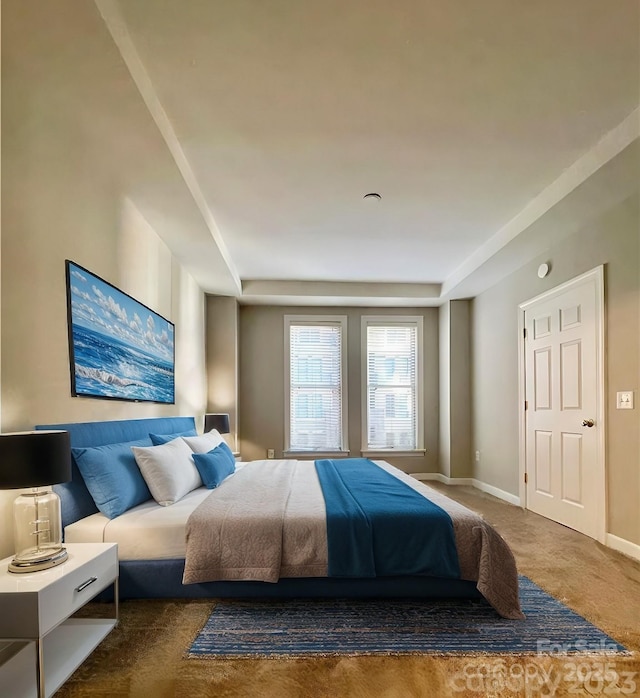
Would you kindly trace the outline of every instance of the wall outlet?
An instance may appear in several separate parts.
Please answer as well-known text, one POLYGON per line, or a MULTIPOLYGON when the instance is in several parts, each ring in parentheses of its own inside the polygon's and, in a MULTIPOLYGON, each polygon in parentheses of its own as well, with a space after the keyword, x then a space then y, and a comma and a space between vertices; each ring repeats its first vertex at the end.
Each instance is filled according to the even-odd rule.
POLYGON ((622 391, 617 393, 617 409, 634 409, 634 395, 633 391, 622 391))
POLYGON ((475 451, 475 461, 478 462, 480 461, 480 451, 476 450, 478 451, 475 451))
POLYGON ((267 449, 267 457, 268 459, 272 459, 275 457, 275 453, 274 449, 267 449))

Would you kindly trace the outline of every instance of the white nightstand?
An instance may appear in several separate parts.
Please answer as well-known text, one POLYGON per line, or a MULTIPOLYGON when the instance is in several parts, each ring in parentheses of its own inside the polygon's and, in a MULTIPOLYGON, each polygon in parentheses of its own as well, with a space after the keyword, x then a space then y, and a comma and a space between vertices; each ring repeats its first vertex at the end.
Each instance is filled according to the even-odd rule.
POLYGON ((0 561, 0 684, 3 694, 15 698, 47 698, 52 695, 116 625, 118 620, 118 570, 117 545, 110 543, 66 544, 69 556, 64 564, 42 571, 23 574, 10 573, 7 569, 11 557, 0 561), (69 618, 101 591, 114 584, 114 618, 69 618))

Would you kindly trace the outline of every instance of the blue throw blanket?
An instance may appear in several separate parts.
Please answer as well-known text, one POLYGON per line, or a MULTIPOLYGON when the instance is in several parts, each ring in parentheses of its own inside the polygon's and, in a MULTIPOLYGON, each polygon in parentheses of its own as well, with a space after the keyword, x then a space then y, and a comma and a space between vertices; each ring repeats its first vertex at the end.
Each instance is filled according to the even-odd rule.
POLYGON ((329 566, 329 576, 344 577, 363 577, 413 575, 425 575, 449 578, 460 578, 460 571, 452 521, 447 512, 368 459, 355 458, 335 460, 317 460, 315 464, 326 504, 329 566))

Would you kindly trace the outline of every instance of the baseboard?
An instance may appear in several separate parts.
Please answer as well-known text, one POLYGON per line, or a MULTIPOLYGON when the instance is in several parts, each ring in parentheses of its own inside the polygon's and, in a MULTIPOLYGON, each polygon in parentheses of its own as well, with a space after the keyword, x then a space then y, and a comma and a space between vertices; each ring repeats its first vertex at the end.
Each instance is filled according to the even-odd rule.
POLYGON ((482 491, 496 497, 513 505, 517 506, 521 505, 520 497, 488 484, 476 479, 473 479, 473 486, 482 491))
POLYGON ((605 544, 609 547, 629 556, 637 560, 640 560, 640 545, 631 542, 627 540, 614 535, 610 533, 606 533, 605 544))
POLYGON ((516 506, 520 506, 520 498, 517 496, 474 478, 452 478, 440 473, 412 473, 411 476, 419 480, 430 481, 437 481, 449 485, 463 485, 472 486, 481 491, 489 494, 516 506))
POLYGON ((410 473, 409 475, 414 478, 418 480, 422 480, 426 481, 430 480, 441 481, 444 476, 439 473, 424 473, 419 472, 415 473, 410 473))
POLYGON ((412 473, 411 476, 419 480, 432 481, 437 481, 449 485, 464 485, 473 486, 474 482, 473 478, 452 478, 439 473, 412 473))

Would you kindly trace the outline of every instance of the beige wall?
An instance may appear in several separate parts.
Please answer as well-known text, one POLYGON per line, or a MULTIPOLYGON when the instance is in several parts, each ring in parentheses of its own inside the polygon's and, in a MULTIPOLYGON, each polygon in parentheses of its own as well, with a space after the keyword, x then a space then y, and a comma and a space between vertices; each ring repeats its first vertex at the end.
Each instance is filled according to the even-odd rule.
POLYGON ((470 300, 455 300, 450 302, 450 396, 451 446, 451 476, 455 478, 469 477, 473 475, 471 447, 471 385, 470 378, 471 362, 470 317, 470 300))
POLYGON ((238 332, 239 312, 237 299, 232 297, 216 296, 207 296, 206 301, 207 316, 206 329, 207 401, 207 412, 218 413, 228 413, 230 420, 230 434, 226 437, 233 449, 237 451, 237 432, 238 416, 237 412, 238 396, 238 332))
MULTIPOLYGON (((204 346, 205 301, 203 293, 139 211, 154 208, 159 216, 170 222, 172 199, 167 194, 170 181, 161 177, 162 143, 96 10, 89 4, 22 8, 21 3, 13 3, 7 16, 3 7, 2 143, 1 337, 1 395, 3 431, 28 429, 41 422, 86 421, 176 415, 202 415, 207 405, 204 346), (163 405, 71 397, 66 313, 65 258, 73 260, 128 293, 176 324, 176 405, 163 405), (80 57, 85 50, 104 56, 104 63, 88 71, 80 57), (71 44, 66 39, 72 14, 79 32, 71 44)), ((12 551, 9 505, 15 494, 3 491, 0 495, 0 558, 12 551)))
MULTIPOLYGON (((640 271, 639 256, 640 236, 639 197, 635 195, 608 211, 604 212, 573 234, 474 299, 472 309, 472 343, 473 449, 481 451, 481 460, 476 465, 474 477, 517 496, 518 488, 518 304, 601 264, 605 264, 606 292, 606 345, 607 490, 608 532, 640 545, 640 511, 638 507, 638 493, 640 489, 640 310, 640 271), (616 391, 635 390, 636 408, 632 411, 615 410, 616 391), (536 274, 538 264, 549 261, 551 265, 551 273, 541 281, 536 274)), ((535 225, 544 226, 544 218, 535 225)))
POLYGON ((440 386, 439 390, 440 400, 440 431, 439 436, 440 472, 447 477, 458 478, 472 477, 473 473, 471 450, 471 394, 470 371, 470 300, 452 300, 444 303, 439 309, 439 334, 440 360, 439 364, 440 386))
POLYGON ((448 301, 439 307, 439 443, 439 472, 447 477, 451 477, 451 393, 450 377, 451 373, 451 356, 450 352, 451 342, 450 328, 451 316, 451 303, 448 301))
POLYGON ((240 306, 240 378, 239 389, 241 453, 245 460, 265 458, 267 448, 275 448, 276 457, 281 457, 284 444, 284 314, 346 315, 348 319, 347 340, 348 363, 347 368, 348 392, 348 437, 351 456, 359 456, 362 443, 361 432, 361 315, 422 315, 424 319, 424 369, 425 411, 424 420, 426 455, 418 457, 388 458, 390 462, 407 472, 437 472, 438 461, 438 310, 434 308, 318 308, 251 306, 240 306))
MULTIPOLYGON (((92 229, 88 225, 80 241, 59 232, 55 242, 46 235, 42 238, 37 229, 18 226, 18 221, 6 217, 4 223, 5 233, 2 240, 2 407, 2 431, 8 431, 32 428, 37 423, 137 418, 174 415, 203 415, 206 405, 206 387, 204 345, 204 295, 187 272, 174 260, 164 244, 146 227, 127 230, 129 244, 137 239, 141 254, 135 256, 110 254, 108 264, 103 254, 92 251, 92 229), (71 397, 68 353, 64 261, 66 256, 118 286, 176 324, 176 405, 163 405, 71 397), (38 267, 37 275, 23 274, 22 259, 26 239, 30 251, 29 264, 38 267)), ((0 537, 0 557, 11 552, 5 532, 10 522, 6 502, 14 499, 12 494, 3 492, 4 508, 0 500, 0 514, 4 523, 0 537)), ((101 237, 99 246, 102 251, 110 245, 118 249, 120 231, 114 230, 108 241, 101 237)), ((10 180, 10 171, 5 170, 4 181, 10 180)))

